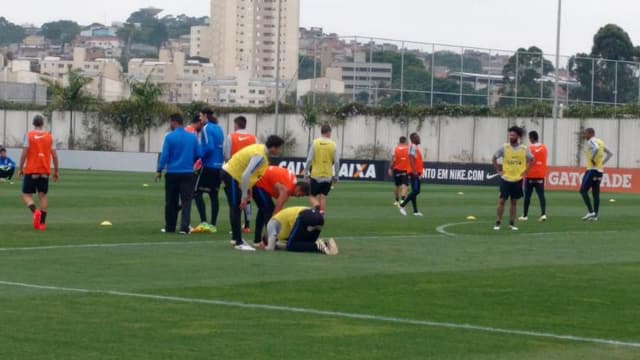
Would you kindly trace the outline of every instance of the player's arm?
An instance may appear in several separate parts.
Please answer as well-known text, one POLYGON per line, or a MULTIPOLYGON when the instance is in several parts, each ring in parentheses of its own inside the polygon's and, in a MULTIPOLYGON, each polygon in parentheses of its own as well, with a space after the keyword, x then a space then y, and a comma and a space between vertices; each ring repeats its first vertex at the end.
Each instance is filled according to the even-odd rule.
POLYGON ((249 188, 249 182, 252 176, 262 164, 264 160, 262 156, 255 156, 250 159, 249 164, 245 170, 242 176, 242 185, 241 183, 242 195, 241 208, 244 209, 249 202, 250 197, 249 188))
POLYGON ((226 161, 230 160, 231 156, 231 135, 230 135, 226 137, 225 138, 223 144, 223 152, 225 161, 226 161))
POLYGON ((306 160, 304 172, 304 176, 306 180, 307 179, 310 177, 310 170, 314 155, 314 148, 313 144, 310 148, 307 159, 306 160))
POLYGON ((281 230, 281 224, 277 220, 273 219, 268 222, 267 228, 267 242, 265 248, 266 251, 275 251, 278 239, 278 235, 281 230))
POLYGON ((528 174, 535 162, 535 159, 532 153, 529 148, 527 148, 526 157, 526 162, 527 166, 525 170, 522 175, 523 177, 527 174, 528 174))
POLYGON ((499 163, 498 165, 498 159, 504 157, 504 148, 500 148, 494 155, 492 158, 492 163, 497 173, 499 173, 500 175, 504 174, 499 163))
POLYGON ((614 153, 608 149, 609 148, 604 147, 605 157, 603 161, 603 164, 607 164, 611 159, 613 157, 614 153))
POLYGON ((161 179, 163 170, 166 168, 168 160, 169 146, 169 144, 166 138, 165 139, 158 163, 157 167, 156 176, 156 181, 159 181, 161 179))
POLYGON ((340 166, 340 158, 337 150, 335 150, 334 155, 334 171, 333 182, 336 184, 339 178, 340 166))
POLYGON ((51 152, 52 159, 53 161, 54 171, 53 178, 54 182, 57 182, 59 179, 59 160, 58 156, 57 151, 56 149, 52 149, 51 152))
POLYGON ((388 175, 391 176, 393 175, 393 166, 395 163, 395 154, 393 154, 391 158, 391 159, 388 170, 388 175))
POLYGON ((416 147, 414 146, 413 145, 410 149, 409 153, 410 165, 411 169, 411 173, 413 176, 417 176, 418 172, 415 164, 416 160, 416 147))
POLYGON ((286 187, 279 183, 276 184, 276 189, 278 194, 274 210, 274 215, 278 213, 282 210, 289 199, 290 195, 288 190, 286 187))

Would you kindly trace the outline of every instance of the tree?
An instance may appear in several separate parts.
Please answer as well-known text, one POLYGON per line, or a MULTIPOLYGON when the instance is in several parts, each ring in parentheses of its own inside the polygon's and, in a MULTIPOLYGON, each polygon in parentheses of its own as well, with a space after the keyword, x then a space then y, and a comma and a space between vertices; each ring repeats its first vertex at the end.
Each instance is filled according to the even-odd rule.
POLYGON ((73 69, 68 74, 68 85, 66 86, 57 81, 53 81, 49 79, 41 79, 48 85, 51 96, 50 110, 70 111, 69 134, 68 144, 70 150, 75 148, 75 120, 74 116, 76 111, 85 111, 96 103, 96 99, 84 89, 93 80, 82 75, 81 70, 73 69))
POLYGON ((318 115, 317 107, 312 104, 312 100, 308 97, 304 97, 302 100, 302 105, 300 108, 300 112, 302 116, 303 122, 304 127, 308 129, 308 136, 307 149, 309 149, 311 145, 312 137, 312 132, 313 128, 317 125, 318 115))
POLYGON ((168 117, 172 111, 172 107, 160 101, 164 91, 161 85, 151 82, 148 77, 143 83, 134 82, 130 84, 131 92, 131 101, 133 102, 134 116, 134 121, 133 128, 136 135, 140 136, 140 152, 148 151, 150 139, 150 129, 161 125, 168 117), (147 133, 147 139, 143 136, 147 133))
POLYGON ((443 66, 450 70, 448 71, 458 72, 462 71, 466 72, 475 73, 482 73, 483 69, 482 64, 477 58, 464 55, 462 60, 460 54, 450 51, 439 51, 434 53, 435 61, 436 66, 443 66))
POLYGON ((132 42, 136 42, 154 46, 159 49, 169 38, 169 33, 166 25, 156 17, 161 10, 149 8, 150 9, 141 9, 131 14, 127 20, 127 22, 118 32, 118 36, 127 43, 127 54, 132 42))
POLYGON ((522 103, 530 102, 534 99, 539 99, 542 94, 542 98, 549 98, 552 94, 552 85, 543 83, 541 78, 554 70, 554 66, 550 61, 545 59, 542 50, 536 46, 532 46, 527 49, 523 48, 518 49, 517 53, 510 57, 503 69, 503 73, 505 85, 501 92, 503 96, 500 100, 500 105, 511 105, 515 103, 514 97, 523 98, 522 103))
POLYGON ((173 39, 185 35, 189 35, 191 32, 191 27, 196 26, 202 26, 206 24, 207 17, 190 17, 184 14, 182 14, 177 16, 169 15, 162 17, 160 20, 165 26, 167 30, 168 36, 173 39))
POLYGON ((0 46, 5 46, 22 42, 25 36, 25 32, 23 28, 9 21, 4 17, 0 17, 0 46))
POLYGON ((71 43, 81 31, 81 28, 76 22, 68 20, 58 20, 60 21, 49 22, 42 25, 40 32, 42 36, 56 44, 62 45, 63 49, 66 44, 71 43))
POLYGON ((627 32, 615 24, 608 24, 598 30, 594 37, 594 43, 590 54, 579 53, 569 60, 569 71, 580 83, 581 87, 573 91, 572 97, 585 101, 590 101, 593 86, 594 102, 609 102, 628 103, 637 101, 637 81, 634 77, 635 68, 628 63, 615 61, 633 61, 638 59, 639 51, 634 46, 627 32))

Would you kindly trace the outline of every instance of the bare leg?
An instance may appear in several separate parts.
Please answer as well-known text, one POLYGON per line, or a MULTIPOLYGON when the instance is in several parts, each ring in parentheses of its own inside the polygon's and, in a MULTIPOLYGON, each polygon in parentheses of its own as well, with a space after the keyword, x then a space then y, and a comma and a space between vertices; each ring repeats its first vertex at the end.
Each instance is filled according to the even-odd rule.
POLYGON ((501 224, 503 218, 505 207, 505 200, 501 198, 500 198, 498 202, 497 211, 497 217, 496 224, 501 224))
POLYGON ((399 201, 400 191, 400 187, 396 186, 394 192, 395 200, 398 201, 399 201))
POLYGON ((404 200, 407 196, 408 192, 408 186, 404 185, 402 187, 402 197, 404 200))
POLYGON ((34 205, 33 196, 32 194, 23 194, 22 196, 24 204, 28 207, 32 205, 34 205))
POLYGON ((511 202, 510 214, 510 218, 511 224, 515 224, 515 222, 517 218, 517 200, 512 199, 511 202))
POLYGON ((321 211, 325 211, 326 210, 327 200, 326 196, 322 195, 319 195, 319 202, 321 210, 321 211))

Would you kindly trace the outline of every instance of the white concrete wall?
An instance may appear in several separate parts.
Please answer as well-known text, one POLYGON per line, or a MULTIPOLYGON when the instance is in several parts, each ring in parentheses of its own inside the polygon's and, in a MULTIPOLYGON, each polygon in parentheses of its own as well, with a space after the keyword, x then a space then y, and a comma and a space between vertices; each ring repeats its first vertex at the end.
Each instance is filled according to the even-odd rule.
MULTIPOLYGON (((640 168, 640 143, 635 139, 640 132, 640 119, 561 119, 558 123, 558 143, 553 146, 553 119, 531 118, 512 118, 468 117, 454 118, 437 116, 422 119, 388 118, 369 116, 356 116, 346 120, 343 125, 334 126, 333 134, 343 158, 353 158, 356 148, 377 143, 383 152, 376 159, 388 159, 400 136, 416 132, 421 135, 427 161, 488 163, 497 148, 506 141, 508 127, 512 125, 524 126, 528 131, 535 130, 539 132, 544 142, 550 146, 550 156, 556 149, 558 166, 570 166, 583 165, 584 157, 578 146, 582 143, 580 130, 591 126, 615 154, 611 166, 626 168, 640 168)), ((0 143, 10 147, 19 146, 26 132, 31 126, 31 120, 38 112, 0 110, 0 143)), ((286 156, 306 157, 308 142, 308 131, 303 125, 301 115, 281 115, 280 122, 281 133, 285 131, 296 139, 296 147, 286 156)), ((266 139, 275 129, 275 119, 273 115, 255 114, 244 114, 248 120, 248 130, 255 133, 261 139, 266 139)), ((48 127, 53 133, 59 149, 66 149, 69 131, 69 113, 54 113, 48 127)), ((145 138, 150 139, 149 150, 153 153, 159 152, 168 127, 163 126, 152 130, 145 138)), ((77 113, 75 130, 78 137, 85 137, 86 131, 83 120, 95 123, 97 119, 90 114, 77 113)), ((126 136, 123 151, 130 152, 139 152, 139 136, 126 136)), ((233 129, 233 119, 240 114, 228 114, 220 117, 220 124, 226 133, 233 129)), ((104 124, 99 125, 112 136, 113 144, 117 149, 121 150, 121 137, 118 133, 104 124)), ((320 135, 319 126, 312 129, 312 139, 320 135)))

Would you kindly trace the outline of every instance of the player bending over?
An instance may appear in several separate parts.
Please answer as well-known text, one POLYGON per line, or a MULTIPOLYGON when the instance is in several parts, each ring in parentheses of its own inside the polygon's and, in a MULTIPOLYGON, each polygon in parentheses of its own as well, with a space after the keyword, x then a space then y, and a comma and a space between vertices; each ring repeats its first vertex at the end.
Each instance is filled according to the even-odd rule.
POLYGON ((223 173, 222 177, 225 185, 225 192, 228 201, 230 214, 230 220, 232 232, 232 240, 235 244, 235 249, 243 251, 256 251, 253 247, 245 243, 242 238, 241 217, 241 213, 247 206, 250 200, 251 195, 251 191, 255 185, 268 169, 269 165, 269 156, 278 157, 282 152, 282 148, 284 144, 284 139, 274 135, 268 138, 266 145, 257 144, 246 147, 234 155, 223 167, 223 173))
POLYGON ((53 181, 57 182, 59 178, 59 170, 58 157, 52 135, 43 130, 44 124, 44 118, 38 114, 33 120, 34 130, 27 133, 25 137, 24 145, 20 161, 20 168, 19 173, 23 178, 23 201, 33 214, 33 228, 40 231, 46 231, 46 222, 48 211, 48 201, 49 179, 51 175, 51 162, 53 161, 54 168, 53 181), (40 203, 40 210, 38 210, 34 202, 33 195, 37 193, 40 203))
POLYGON ((291 207, 283 210, 272 218, 267 227, 267 234, 266 243, 262 244, 265 250, 269 251, 280 250, 284 250, 292 252, 300 252, 319 253, 331 256, 339 255, 338 247, 334 239, 330 239, 326 242, 319 238, 321 232, 324 225, 324 218, 318 211, 303 207, 291 207))
POLYGON ((604 165, 612 158, 613 154, 610 150, 606 148, 604 141, 595 137, 596 134, 594 128, 589 128, 584 131, 584 139, 588 141, 586 149, 587 169, 583 179, 580 191, 588 212, 583 218, 584 221, 598 221, 600 202, 600 190, 602 179, 604 175, 604 165), (589 195, 589 190, 592 190, 593 200, 593 207, 589 195))
POLYGON ((254 188, 252 192, 253 198, 258 208, 254 243, 257 245, 261 244, 263 231, 265 227, 273 216, 281 211, 291 196, 297 197, 310 196, 310 187, 308 183, 304 182, 298 182, 295 174, 284 168, 274 166, 270 166, 254 188), (274 204, 273 198, 276 200, 274 204))
POLYGON ((409 147, 406 136, 402 136, 399 140, 399 143, 394 150, 388 174, 394 178, 395 184, 394 194, 395 198, 394 206, 399 206, 401 201, 405 200, 407 196, 409 182, 408 171, 411 169, 409 161, 409 147))
POLYGON ((515 224, 517 211, 517 201, 523 197, 523 179, 529 170, 533 162, 534 158, 527 146, 521 143, 524 132, 522 128, 516 126, 509 128, 509 143, 504 144, 494 155, 492 161, 497 172, 501 175, 502 179, 500 186, 500 195, 497 210, 497 220, 493 230, 500 231, 505 208, 506 201, 510 199, 511 203, 510 214, 510 228, 513 232, 518 230, 515 224), (498 163, 498 159, 502 159, 502 168, 498 163))
POLYGON ((531 200, 534 190, 537 194, 540 203, 541 211, 541 217, 539 218, 539 222, 547 221, 545 189, 545 182, 547 171, 547 165, 548 151, 546 145, 539 142, 539 134, 535 131, 531 131, 529 134, 530 145, 529 150, 532 154, 534 158, 534 162, 526 176, 525 183, 524 215, 518 219, 521 221, 528 221, 528 217, 531 200))

